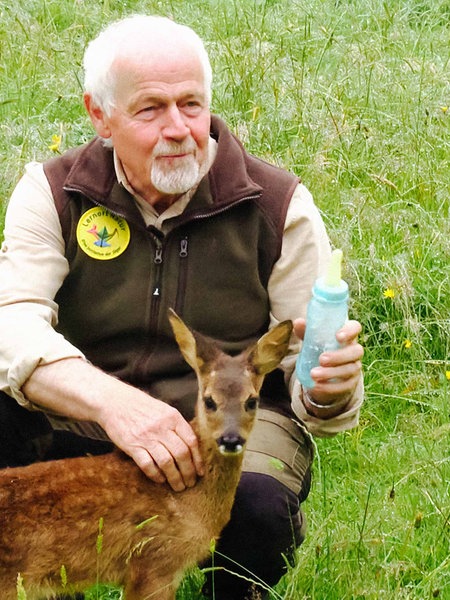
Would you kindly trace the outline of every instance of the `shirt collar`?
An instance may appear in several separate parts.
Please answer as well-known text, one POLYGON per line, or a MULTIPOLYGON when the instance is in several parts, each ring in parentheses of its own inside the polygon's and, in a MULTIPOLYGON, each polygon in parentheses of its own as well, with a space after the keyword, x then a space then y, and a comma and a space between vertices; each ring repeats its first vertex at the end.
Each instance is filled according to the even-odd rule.
POLYGON ((215 159, 217 151, 217 142, 211 137, 209 138, 207 159, 200 172, 199 177, 195 185, 178 199, 162 213, 158 213, 152 205, 145 201, 143 197, 136 193, 127 178, 122 164, 114 149, 114 168, 118 182, 133 196, 147 226, 152 225, 160 229, 163 221, 179 215, 183 212, 196 191, 200 182, 209 171, 215 159))

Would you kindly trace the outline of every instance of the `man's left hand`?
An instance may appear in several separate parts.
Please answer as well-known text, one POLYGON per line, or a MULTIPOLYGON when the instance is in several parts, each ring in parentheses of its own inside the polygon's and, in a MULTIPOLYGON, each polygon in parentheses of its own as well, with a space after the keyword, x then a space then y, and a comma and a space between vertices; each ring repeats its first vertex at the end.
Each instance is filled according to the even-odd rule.
MULTIPOLYGON (((362 328, 358 321, 350 320, 336 333, 336 337, 341 346, 338 350, 323 352, 319 359, 320 366, 313 368, 310 374, 315 383, 314 387, 308 390, 308 394, 314 402, 320 405, 329 406, 335 404, 343 407, 345 399, 350 399, 357 385, 362 373, 362 365, 361 361, 365 350, 357 340, 362 328)), ((294 331, 299 338, 303 340, 306 323, 305 319, 298 318, 294 322, 294 331)))

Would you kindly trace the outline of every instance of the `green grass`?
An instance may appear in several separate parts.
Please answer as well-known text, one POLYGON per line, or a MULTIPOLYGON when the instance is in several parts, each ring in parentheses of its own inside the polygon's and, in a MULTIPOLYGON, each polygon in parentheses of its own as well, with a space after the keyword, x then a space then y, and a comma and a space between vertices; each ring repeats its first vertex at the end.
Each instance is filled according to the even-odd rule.
MULTIPOLYGON (((287 599, 450 599, 450 214, 450 4, 449 0, 226 0, 148 1, 24 0, 0 6, 0 138, 2 211, 26 161, 49 158, 53 134, 62 135, 61 150, 80 143, 93 134, 80 102, 81 57, 86 43, 110 19, 141 11, 172 16, 194 27, 207 42, 215 73, 213 107, 242 138, 248 149, 299 174, 314 195, 335 245, 343 248, 352 296, 351 312, 363 325, 364 359, 367 396, 359 428, 330 439, 318 440, 313 489, 305 505, 310 533, 298 553, 297 562, 277 588, 277 595, 287 599)), ((198 573, 180 590, 179 598, 197 598, 198 573)), ((119 593, 102 591, 91 598, 117 598, 119 593)))

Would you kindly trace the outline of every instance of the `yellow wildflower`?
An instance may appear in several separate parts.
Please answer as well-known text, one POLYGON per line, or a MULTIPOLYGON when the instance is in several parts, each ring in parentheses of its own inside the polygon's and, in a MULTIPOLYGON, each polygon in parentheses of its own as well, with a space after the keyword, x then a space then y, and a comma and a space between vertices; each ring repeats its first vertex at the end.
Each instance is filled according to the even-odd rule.
POLYGON ((394 289, 390 288, 388 288, 384 290, 383 294, 384 298, 394 299, 392 298, 394 298, 396 294, 394 289))
POLYGON ((412 344, 411 340, 407 339, 403 342, 404 347, 407 349, 411 348, 412 346, 412 344))
POLYGON ((62 139, 61 135, 54 134, 53 136, 52 134, 52 142, 50 146, 49 144, 49 149, 54 152, 59 152, 62 139))
POLYGON ((447 112, 449 108, 448 106, 441 106, 441 110, 444 114, 447 113, 447 112))
POLYGON ((446 379, 450 381, 450 370, 446 370, 445 376, 446 374, 446 379))

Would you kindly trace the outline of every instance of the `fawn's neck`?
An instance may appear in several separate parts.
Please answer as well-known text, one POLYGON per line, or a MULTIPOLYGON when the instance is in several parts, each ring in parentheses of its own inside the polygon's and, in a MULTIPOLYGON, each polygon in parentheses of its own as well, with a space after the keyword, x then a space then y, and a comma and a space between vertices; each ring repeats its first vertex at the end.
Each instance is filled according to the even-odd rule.
POLYGON ((222 527, 220 514, 225 522, 228 522, 230 512, 233 504, 237 486, 239 482, 242 469, 243 453, 232 455, 225 455, 221 454, 215 441, 204 442, 199 435, 200 450, 205 466, 205 474, 197 484, 204 490, 206 496, 210 501, 205 508, 211 518, 218 526, 222 527))

